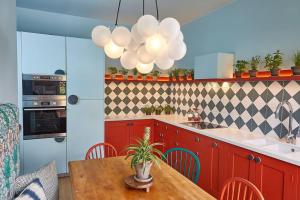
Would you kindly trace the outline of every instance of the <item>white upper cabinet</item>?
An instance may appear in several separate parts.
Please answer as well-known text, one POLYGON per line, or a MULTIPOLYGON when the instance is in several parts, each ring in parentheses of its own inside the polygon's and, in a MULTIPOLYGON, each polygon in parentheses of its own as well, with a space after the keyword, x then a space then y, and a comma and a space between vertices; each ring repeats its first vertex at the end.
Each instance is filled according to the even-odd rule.
POLYGON ((67 37, 66 41, 67 49, 66 47, 67 57, 67 90, 68 96, 72 95, 76 95, 80 100, 104 99, 104 80, 105 62, 103 50, 97 47, 93 44, 92 40, 77 38, 73 38, 67 37))
POLYGON ((212 54, 203 55, 195 57, 195 79, 220 78, 232 78, 233 76, 234 55, 233 54, 225 53, 214 53, 212 54))
POLYGON ((66 71, 66 65, 65 42, 65 37, 59 36, 48 35, 22 32, 22 44, 21 42, 22 50, 22 72, 26 74, 50 74, 48 75, 54 74, 56 70, 60 69, 66 71))

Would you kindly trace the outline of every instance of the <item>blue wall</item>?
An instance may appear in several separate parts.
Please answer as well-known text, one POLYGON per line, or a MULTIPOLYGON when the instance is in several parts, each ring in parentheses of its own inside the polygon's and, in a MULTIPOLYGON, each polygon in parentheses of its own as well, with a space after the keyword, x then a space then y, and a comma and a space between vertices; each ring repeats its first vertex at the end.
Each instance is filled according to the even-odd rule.
POLYGON ((237 59, 248 59, 255 55, 259 55, 264 56, 268 53, 273 52, 278 49, 282 50, 285 55, 283 65, 288 67, 292 65, 291 58, 295 50, 300 49, 300 0, 237 0, 232 3, 210 14, 184 26, 183 31, 185 39, 188 49, 187 54, 184 59, 180 61, 177 65, 192 68, 194 67, 194 57, 200 55, 216 52, 226 52, 235 53, 237 59))

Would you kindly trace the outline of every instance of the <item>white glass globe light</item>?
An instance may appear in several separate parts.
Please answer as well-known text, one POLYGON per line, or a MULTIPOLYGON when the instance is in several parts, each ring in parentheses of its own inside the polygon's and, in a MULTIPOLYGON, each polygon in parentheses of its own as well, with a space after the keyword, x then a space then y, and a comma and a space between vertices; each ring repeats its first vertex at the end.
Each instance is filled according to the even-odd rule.
POLYGON ((159 23, 155 17, 151 15, 145 15, 141 17, 140 17, 137 23, 137 29, 140 35, 145 38, 149 37, 158 32, 159 23))
POLYGON ((137 44, 133 38, 132 38, 130 42, 125 48, 127 50, 133 51, 137 51, 137 50, 139 46, 139 44, 137 44))
POLYGON ((184 38, 183 34, 180 30, 176 38, 176 40, 178 40, 183 41, 184 39, 184 38))
POLYGON ((112 40, 111 42, 104 46, 104 51, 107 56, 113 59, 115 59, 121 57, 122 53, 123 55, 124 48, 122 47, 117 46, 112 40))
POLYGON ((171 40, 175 38, 178 34, 180 30, 180 25, 178 21, 176 19, 172 18, 164 18, 160 23, 159 28, 159 32, 167 39, 171 40))
POLYGON ((112 33, 112 39, 115 44, 121 47, 125 47, 126 46, 130 43, 131 37, 130 31, 125 27, 123 26, 119 26, 115 28, 112 33))
POLYGON ((103 47, 108 44, 111 40, 111 33, 109 28, 104 26, 97 26, 93 28, 91 36, 93 41, 97 46, 102 47, 103 47))
POLYGON ((171 59, 178 60, 182 59, 185 55, 187 50, 187 48, 184 42, 182 41, 176 40, 174 40, 169 44, 168 49, 168 54, 171 59))
POLYGON ((174 64, 174 60, 168 57, 169 56, 162 55, 164 56, 159 56, 155 59, 155 63, 159 69, 160 68, 162 70, 167 70, 171 68, 174 64))
POLYGON ((167 44, 164 38, 159 34, 155 34, 147 39, 146 42, 145 47, 148 53, 154 56, 158 55, 167 45, 167 44))
POLYGON ((132 26, 131 32, 131 36, 137 44, 140 44, 144 42, 145 40, 139 33, 137 29, 137 25, 136 24, 132 26))
POLYGON ((148 64, 153 62, 155 57, 147 52, 147 51, 144 45, 140 47, 137 52, 137 57, 139 61, 140 62, 144 64, 148 64))
POLYGON ((138 62, 137 57, 135 52, 130 51, 126 51, 121 57, 120 61, 122 65, 125 69, 131 70, 133 69, 137 66, 138 62))
POLYGON ((153 69, 154 65, 153 63, 146 64, 140 63, 138 63, 136 67, 139 73, 144 74, 150 73, 153 69))

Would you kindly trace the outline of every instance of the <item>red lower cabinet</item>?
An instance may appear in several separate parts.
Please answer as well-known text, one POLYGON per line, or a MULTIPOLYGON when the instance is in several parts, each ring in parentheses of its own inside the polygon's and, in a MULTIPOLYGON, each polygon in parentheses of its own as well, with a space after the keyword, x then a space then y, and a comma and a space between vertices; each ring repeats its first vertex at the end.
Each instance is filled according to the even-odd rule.
POLYGON ((118 155, 126 155, 126 147, 130 144, 136 143, 136 139, 144 137, 143 136, 145 127, 150 127, 151 129, 151 140, 153 143, 154 139, 154 124, 153 120, 125 120, 123 121, 109 121, 105 122, 105 142, 112 144, 116 149, 118 153, 118 155))
POLYGON ((105 122, 105 142, 112 144, 116 149, 119 156, 120 155, 126 155, 125 147, 129 144, 130 135, 129 122, 127 121, 113 121, 111 122, 105 122))
POLYGON ((255 158, 255 173, 256 171, 255 178, 255 184, 259 189, 263 195, 266 200, 297 200, 297 183, 298 169, 296 166, 262 155, 257 154, 255 158))
POLYGON ((246 179, 255 184, 262 193, 266 200, 297 200, 298 168, 299 167, 278 160, 270 157, 266 156, 247 150, 237 147, 231 146, 229 152, 229 159, 227 164, 228 166, 228 177, 241 177, 246 179))

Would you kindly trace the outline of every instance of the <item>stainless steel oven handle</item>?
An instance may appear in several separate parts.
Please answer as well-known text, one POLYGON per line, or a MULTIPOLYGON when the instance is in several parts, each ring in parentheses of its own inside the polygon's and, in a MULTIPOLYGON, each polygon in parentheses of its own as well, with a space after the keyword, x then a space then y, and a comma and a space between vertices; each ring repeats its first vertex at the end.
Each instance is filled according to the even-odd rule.
POLYGON ((25 108, 24 111, 41 111, 56 110, 66 110, 66 108, 25 108))

